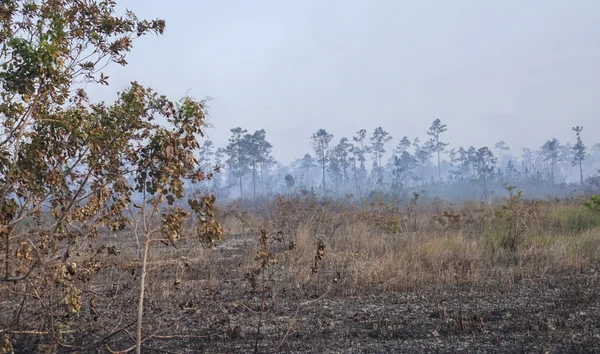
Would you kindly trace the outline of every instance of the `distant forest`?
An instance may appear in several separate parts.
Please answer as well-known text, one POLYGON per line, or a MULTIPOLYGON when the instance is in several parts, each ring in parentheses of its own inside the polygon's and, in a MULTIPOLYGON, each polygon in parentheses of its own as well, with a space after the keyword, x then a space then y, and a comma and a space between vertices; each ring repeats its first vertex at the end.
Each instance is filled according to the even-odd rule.
POLYGON ((198 159, 205 172, 218 170, 209 181, 203 181, 199 188, 213 193, 221 200, 262 198, 279 194, 313 194, 317 196, 340 197, 351 199, 373 199, 380 197, 390 200, 410 198, 416 193, 425 198, 441 198, 447 200, 484 199, 507 195, 506 186, 514 185, 531 198, 568 197, 574 193, 597 191, 600 187, 600 177, 596 168, 600 159, 600 142, 588 147, 581 137, 582 126, 573 127, 573 140, 563 143, 553 138, 536 148, 526 148, 515 152, 503 141, 483 147, 467 146, 452 147, 443 140, 448 127, 437 118, 426 133, 426 138, 393 137, 392 133, 378 127, 370 132, 362 128, 352 137, 337 138, 330 132, 320 128, 309 137, 313 151, 306 151, 289 165, 278 163, 272 156, 272 148, 264 129, 251 133, 239 127, 233 128, 227 147, 216 147, 211 140, 205 140, 201 147, 198 159))

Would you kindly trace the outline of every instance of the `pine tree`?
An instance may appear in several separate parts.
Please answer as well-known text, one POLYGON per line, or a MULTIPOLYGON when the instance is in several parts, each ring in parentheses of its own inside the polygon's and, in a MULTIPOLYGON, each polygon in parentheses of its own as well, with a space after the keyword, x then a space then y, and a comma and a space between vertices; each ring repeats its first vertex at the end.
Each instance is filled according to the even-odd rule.
POLYGON ((313 150, 314 150, 317 157, 318 162, 321 164, 323 180, 323 195, 326 196, 326 169, 330 159, 330 149, 329 145, 333 139, 333 135, 328 133, 325 129, 320 129, 311 136, 313 150))
POLYGON ((573 157, 572 166, 579 166, 580 176, 580 184, 584 182, 583 176, 582 163, 586 157, 586 147, 583 142, 581 138, 581 132, 583 129, 583 127, 578 126, 571 129, 575 131, 577 140, 576 144, 572 148, 573 153, 573 157))
POLYGON ((438 168, 439 182, 443 181, 442 180, 441 173, 441 154, 445 149, 448 144, 440 141, 441 134, 447 131, 447 126, 441 123, 440 119, 436 119, 432 124, 427 133, 431 138, 428 145, 432 152, 436 152, 437 156, 437 164, 438 168))
POLYGON ((477 150, 476 158, 476 169, 479 176, 483 180, 484 195, 486 199, 488 197, 487 182, 489 178, 494 172, 495 166, 497 159, 493 155, 492 151, 487 147, 483 147, 477 150))
POLYGON ((225 153, 229 156, 226 162, 227 166, 231 169, 233 175, 239 179, 240 199, 243 199, 243 184, 242 179, 248 171, 250 162, 244 134, 248 131, 239 127, 230 130, 232 135, 229 139, 229 143, 225 149, 225 153))
POLYGON ((555 182, 556 168, 556 164, 558 160, 559 154, 559 150, 560 144, 556 138, 552 138, 554 139, 548 141, 542 146, 541 150, 544 161, 550 163, 550 171, 549 171, 551 182, 553 183, 555 182))
POLYGON ((376 169, 375 174, 378 184, 381 184, 383 181, 383 168, 381 163, 381 159, 383 155, 386 151, 385 146, 392 138, 389 134, 389 132, 383 130, 382 127, 379 127, 374 130, 372 137, 370 138, 371 146, 371 151, 373 155, 374 161, 374 166, 376 169))

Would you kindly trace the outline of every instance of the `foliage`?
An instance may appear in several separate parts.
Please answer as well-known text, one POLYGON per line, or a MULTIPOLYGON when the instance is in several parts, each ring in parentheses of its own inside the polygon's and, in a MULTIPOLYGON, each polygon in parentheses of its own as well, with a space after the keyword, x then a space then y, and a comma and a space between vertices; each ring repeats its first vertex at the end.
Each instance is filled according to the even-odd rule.
POLYGON ((439 181, 441 182, 442 179, 441 174, 441 159, 440 155, 445 149, 448 144, 441 141, 440 138, 441 134, 447 131, 447 126, 441 123, 440 119, 436 119, 432 124, 427 133, 431 137, 429 141, 428 141, 431 151, 436 152, 437 156, 437 163, 438 167, 439 181))
POLYGON ((330 143, 333 138, 332 134, 327 133, 327 131, 323 129, 319 129, 318 131, 311 136, 312 146, 317 158, 317 160, 321 165, 323 175, 323 194, 326 195, 326 179, 325 172, 331 157, 330 146, 329 148, 330 143))
POLYGON ((239 127, 231 129, 232 136, 229 139, 229 143, 225 149, 225 153, 228 155, 228 159, 224 162, 231 168, 233 174, 240 179, 239 180, 240 198, 243 198, 243 190, 242 177, 248 172, 250 163, 250 158, 246 149, 244 135, 248 131, 239 127))
POLYGON ((393 160, 394 168, 393 172, 394 180, 394 184, 397 188, 405 184, 406 180, 410 173, 417 164, 416 158, 406 151, 402 151, 399 157, 394 155, 393 160))
POLYGON ((580 183, 584 182, 582 167, 582 163, 586 158, 586 147, 583 142, 581 138, 581 133, 584 127, 576 126, 571 129, 576 133, 577 140, 576 144, 572 148, 573 155, 572 166, 579 166, 580 174, 580 183))
POLYGON ((383 178, 383 168, 381 160, 383 155, 386 151, 385 146, 392 138, 389 133, 381 128, 383 127, 379 127, 374 130, 372 135, 370 139, 371 144, 370 151, 373 155, 376 174, 376 180, 378 185, 382 184, 383 178))
POLYGON ((285 177, 284 177, 286 184, 286 185, 288 189, 292 189, 294 187, 295 183, 295 181, 292 175, 288 174, 287 173, 285 177))
POLYGON ((494 167, 497 160, 496 159, 491 151, 488 147, 483 147, 478 149, 475 156, 475 160, 473 164, 479 176, 483 182, 484 192, 484 196, 487 197, 488 195, 487 186, 487 182, 490 177, 494 172, 494 167))
POLYGON ((491 226, 496 232, 500 233, 500 237, 496 241, 500 242, 497 246, 515 252, 523 241, 522 236, 527 229, 527 219, 528 215, 527 210, 522 201, 523 194, 522 191, 515 192, 516 186, 504 185, 509 193, 508 201, 500 207, 496 212, 497 219, 491 226))
POLYGON ((555 180, 556 172, 555 168, 558 160, 559 154, 559 150, 560 144, 556 138, 554 138, 546 142, 541 148, 541 152, 544 158, 544 162, 550 162, 550 172, 551 180, 553 181, 555 180))
POLYGON ((600 212, 600 197, 597 195, 594 195, 590 196, 589 200, 584 203, 585 207, 592 211, 596 212, 600 212))
POLYGON ((200 146, 196 136, 204 136, 205 116, 204 102, 187 97, 175 102, 135 82, 121 92, 113 104, 90 102, 81 84, 109 84, 101 69, 111 63, 126 65, 126 55, 131 49, 133 39, 149 33, 163 34, 164 20, 140 20, 129 10, 123 18, 114 16, 116 4, 111 1, 85 1, 73 2, 49 1, 30 2, 6 1, 2 4, 0 75, 2 90, 0 141, 0 234, 2 238, 2 266, 1 289, 38 302, 45 310, 40 313, 20 311, 17 316, 40 316, 41 326, 21 318, 4 323, 10 316, 2 317, 2 329, 50 333, 39 345, 48 344, 51 352, 64 342, 63 329, 74 326, 87 296, 78 288, 82 283, 102 267, 101 261, 93 262, 72 253, 80 242, 110 232, 118 232, 133 224, 142 226, 136 228, 145 238, 140 298, 136 350, 140 350, 145 268, 150 241, 163 238, 171 242, 181 237, 183 222, 193 215, 197 216, 197 238, 219 238, 222 232, 213 212, 215 198, 209 195, 201 201, 191 201, 188 211, 174 204, 186 195, 184 181, 193 183, 212 177, 200 168, 195 156, 200 146), (153 216, 163 220, 159 228, 152 227, 153 216))

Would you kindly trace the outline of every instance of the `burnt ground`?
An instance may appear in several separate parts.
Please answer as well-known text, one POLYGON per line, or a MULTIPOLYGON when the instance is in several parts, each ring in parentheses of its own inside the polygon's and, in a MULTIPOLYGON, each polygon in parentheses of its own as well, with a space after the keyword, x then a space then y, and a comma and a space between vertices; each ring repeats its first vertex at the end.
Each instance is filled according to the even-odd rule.
MULTIPOLYGON (((262 353, 600 353, 600 275, 593 270, 563 274, 545 275, 535 279, 521 279, 507 284, 502 280, 491 280, 484 284, 459 284, 451 286, 431 287, 427 290, 415 291, 373 291, 367 295, 345 295, 346 291, 342 286, 324 294, 324 290, 299 290, 284 286, 277 287, 274 299, 266 298, 263 311, 259 311, 262 298, 257 294, 233 292, 237 285, 233 282, 211 293, 199 294, 188 306, 188 316, 175 318, 165 325, 185 327, 191 337, 166 340, 152 340, 147 342, 147 353, 157 352, 149 348, 181 353, 206 352, 217 353, 262 353), (260 320, 260 333, 256 335, 260 320)), ((235 262, 235 249, 225 248, 223 258, 230 263, 235 262)), ((238 240, 238 246, 244 247, 238 240)))
MULTIPOLYGON (((332 285, 329 292, 324 280, 314 287, 300 288, 280 281, 264 299, 264 306, 261 312, 262 294, 251 290, 243 278, 245 271, 243 264, 256 245, 256 241, 231 238, 226 247, 216 248, 212 264, 188 273, 183 283, 187 285, 167 302, 157 302, 150 298, 146 302, 146 320, 152 328, 144 332, 157 334, 144 343, 144 353, 448 353, 600 353, 600 274, 591 269, 510 281, 503 279, 491 279, 473 284, 464 284, 429 286, 419 290, 390 291, 346 289, 343 280, 332 285), (220 274, 217 281, 207 281, 208 266, 220 274)), ((135 319, 136 280, 130 279, 131 295, 118 297, 125 304, 107 317, 108 324, 122 314, 124 323, 135 319)), ((90 334, 79 342, 86 350, 62 348, 61 352, 80 353, 92 352, 107 353, 103 345, 89 347, 91 341, 105 335, 90 334)), ((132 345, 132 338, 120 334, 108 342, 113 351, 122 350, 132 345)), ((155 274, 152 281, 162 280, 155 274)), ((130 336, 135 327, 129 327, 130 336)))
MULTIPOLYGON (((544 285, 522 282, 515 285, 510 293, 456 289, 442 294, 434 292, 406 293, 383 293, 376 295, 349 297, 332 296, 298 307, 297 303, 285 301, 264 310, 258 344, 260 353, 459 353, 600 353, 600 308, 592 287, 596 286, 597 278, 582 275, 577 277, 555 278, 544 285)), ((235 302, 216 302, 192 312, 186 322, 198 334, 212 337, 179 340, 176 351, 181 353, 204 352, 253 352, 256 344, 256 330, 260 314, 235 302)), ((147 345, 162 347, 159 342, 147 345)), ((172 343, 163 347, 174 349, 172 343)))

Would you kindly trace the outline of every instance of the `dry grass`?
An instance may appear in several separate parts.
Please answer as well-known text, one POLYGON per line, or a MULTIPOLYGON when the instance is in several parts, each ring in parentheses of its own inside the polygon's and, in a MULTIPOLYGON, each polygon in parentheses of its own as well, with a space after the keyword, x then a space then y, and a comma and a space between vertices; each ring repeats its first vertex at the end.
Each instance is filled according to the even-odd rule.
MULTIPOLYGON (((201 335, 179 327, 192 314, 211 323, 211 332, 222 333, 231 329, 206 317, 216 307, 243 309, 255 317, 263 312, 267 295, 270 306, 276 307, 280 300, 299 304, 321 298, 324 294, 332 298, 376 294, 386 291, 412 292, 460 286, 483 289, 509 290, 520 280, 538 281, 550 275, 570 274, 590 271, 600 263, 600 215, 584 207, 581 199, 562 203, 514 200, 490 204, 466 203, 458 206, 440 202, 421 204, 414 200, 401 205, 392 205, 380 202, 359 206, 301 197, 292 199, 280 199, 253 211, 234 206, 223 208, 220 213, 226 237, 215 249, 207 249, 192 239, 184 239, 174 247, 157 243, 151 252, 148 282, 144 333, 156 333, 166 337, 182 331, 187 335, 201 335), (257 253, 261 248, 278 260, 262 271, 257 253), (265 250, 259 241, 261 228, 270 233, 265 250), (315 260, 319 239, 326 245, 322 259, 315 260), (253 285, 249 276, 252 272, 259 281, 253 285)), ((73 252, 72 261, 83 264, 90 261, 89 251, 102 246, 115 246, 118 254, 98 258, 98 270, 86 280, 77 280, 81 290, 82 314, 70 320, 74 327, 86 333, 81 341, 93 343, 109 336, 108 344, 117 349, 130 340, 126 332, 114 333, 116 329, 125 327, 135 319, 136 298, 139 287, 139 249, 130 229, 119 234, 81 242, 73 252), (92 318, 88 304, 93 296, 96 302, 97 319, 92 318)), ((41 313, 33 301, 24 311, 22 317, 34 323, 41 313)), ((0 310, 8 314, 18 307, 18 302, 5 298, 0 310)), ((15 285, 8 289, 15 295, 25 290, 15 285)))
MULTIPOLYGON (((285 230, 286 237, 295 242, 297 248, 281 256, 282 275, 279 281, 301 284, 313 276, 310 271, 317 239, 322 239, 326 245, 326 256, 320 267, 320 283, 326 284, 325 279, 337 278, 339 291, 345 294, 359 294, 372 291, 391 290, 415 290, 430 286, 457 283, 486 283, 501 280, 507 284, 519 279, 535 279, 549 273, 577 271, 596 266, 600 258, 600 215, 587 209, 578 201, 568 203, 534 202, 519 202, 518 216, 513 219, 499 215, 500 204, 452 206, 441 207, 437 205, 419 206, 417 211, 410 212, 409 207, 393 207, 381 204, 367 208, 349 207, 336 204, 326 204, 308 198, 279 202, 276 213, 264 216, 253 215, 244 222, 259 227, 268 226, 272 233, 285 230), (510 237, 510 231, 519 228, 518 234, 510 237), (515 241, 507 242, 508 236, 515 241)), ((241 234, 239 214, 224 221, 231 233, 241 234)))

